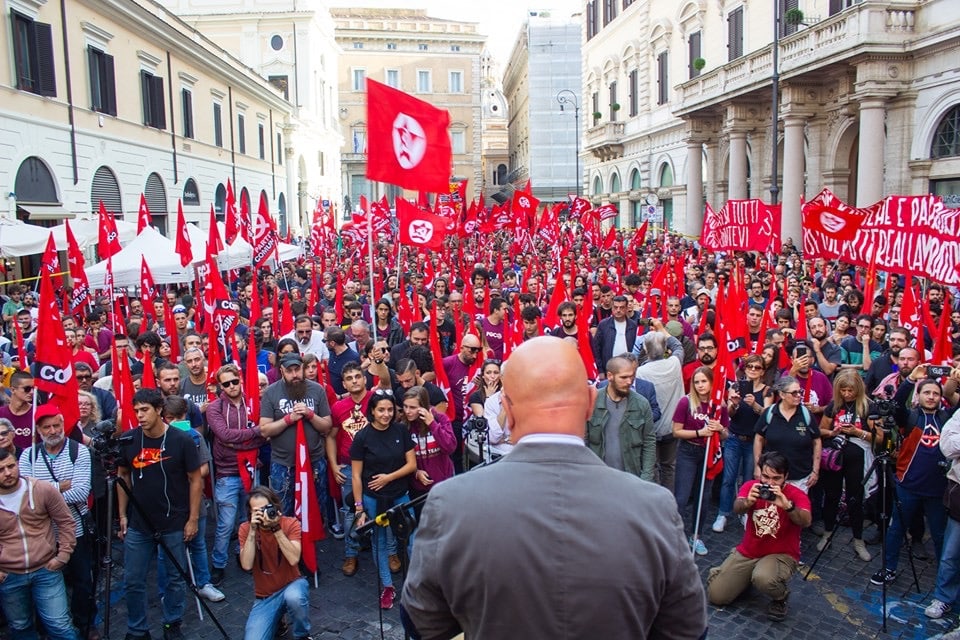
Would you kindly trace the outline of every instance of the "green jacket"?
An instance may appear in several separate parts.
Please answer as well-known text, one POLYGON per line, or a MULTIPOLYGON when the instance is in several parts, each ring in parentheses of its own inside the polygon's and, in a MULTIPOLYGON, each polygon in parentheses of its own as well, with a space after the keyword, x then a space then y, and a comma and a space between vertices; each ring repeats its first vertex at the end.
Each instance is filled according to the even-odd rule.
MULTIPOLYGON (((628 398, 623 420, 619 426, 620 441, 624 470, 647 481, 653 481, 656 461, 656 432, 649 401, 631 388, 628 398)), ((609 413, 606 407, 606 389, 600 389, 598 393, 593 412, 587 422, 585 444, 602 459, 604 455, 604 429, 609 413)))

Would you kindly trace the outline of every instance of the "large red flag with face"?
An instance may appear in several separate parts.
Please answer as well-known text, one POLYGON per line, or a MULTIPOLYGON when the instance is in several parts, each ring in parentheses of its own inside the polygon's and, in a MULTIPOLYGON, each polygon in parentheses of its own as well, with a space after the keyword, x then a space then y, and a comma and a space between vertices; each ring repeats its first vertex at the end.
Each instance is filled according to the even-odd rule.
POLYGON ((447 220, 440 216, 418 209, 403 198, 397 198, 396 203, 400 244, 412 245, 425 248, 438 249, 442 247, 443 239, 446 232, 447 220))
POLYGON ((367 93, 368 152, 366 177, 410 189, 439 193, 448 192, 452 163, 451 145, 448 130, 450 120, 448 112, 403 92, 367 78, 367 93))
POLYGON ((37 340, 34 367, 37 374, 35 381, 36 388, 48 393, 63 415, 65 433, 69 435, 78 423, 80 415, 77 401, 79 389, 73 368, 71 348, 67 345, 60 311, 49 274, 45 269, 41 274, 37 334, 44 339, 37 340))
POLYGON ((65 230, 67 242, 67 257, 70 275, 73 285, 70 302, 70 313, 72 314, 86 304, 89 297, 89 283, 85 271, 85 260, 70 226, 69 221, 65 221, 65 230))
POLYGON ((98 252, 102 260, 112 256, 121 250, 118 233, 114 217, 106 211, 104 204, 100 200, 98 213, 99 225, 98 252))

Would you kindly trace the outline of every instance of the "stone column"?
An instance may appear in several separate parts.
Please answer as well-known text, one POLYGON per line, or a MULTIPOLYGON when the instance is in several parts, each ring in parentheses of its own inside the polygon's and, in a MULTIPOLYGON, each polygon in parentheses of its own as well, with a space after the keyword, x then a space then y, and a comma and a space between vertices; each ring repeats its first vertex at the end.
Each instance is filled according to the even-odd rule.
POLYGON ((728 185, 728 198, 736 200, 741 199, 746 199, 748 195, 747 182, 747 162, 746 131, 730 131, 729 136, 729 162, 728 185))
POLYGON ((865 97, 860 100, 858 166, 856 207, 867 206, 883 198, 884 161, 885 145, 885 98, 865 97))
POLYGON ((801 226, 800 199, 803 193, 805 167, 804 148, 804 135, 805 117, 794 115, 788 115, 783 118, 784 126, 784 154, 782 202, 781 235, 783 240, 791 238, 795 246, 800 246, 801 240, 801 226))
POLYGON ((284 142, 285 148, 280 151, 284 154, 286 169, 286 191, 285 195, 286 205, 286 225, 295 229, 299 229, 300 224, 299 199, 297 187, 298 183, 297 175, 298 169, 295 165, 294 152, 293 148, 287 143, 287 137, 291 132, 288 130, 284 130, 284 142))
POLYGON ((684 232, 689 235, 699 237, 703 224, 704 211, 703 190, 702 141, 698 139, 689 139, 687 143, 687 171, 686 180, 687 190, 684 232))

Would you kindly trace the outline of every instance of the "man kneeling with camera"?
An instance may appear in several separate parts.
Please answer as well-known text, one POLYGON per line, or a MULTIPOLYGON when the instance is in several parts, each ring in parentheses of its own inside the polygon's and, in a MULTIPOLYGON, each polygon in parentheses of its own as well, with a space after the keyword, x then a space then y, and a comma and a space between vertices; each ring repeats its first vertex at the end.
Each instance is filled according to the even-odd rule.
POLYGON ((273 490, 259 485, 250 491, 248 499, 249 520, 240 525, 239 538, 241 546, 240 561, 242 569, 253 572, 256 600, 250 612, 245 629, 244 640, 272 640, 285 610, 293 621, 293 637, 297 640, 310 640, 309 601, 309 584, 301 575, 298 566, 301 555, 301 527, 297 518, 282 516, 281 500, 273 490))
POLYGON ((710 570, 707 582, 708 601, 715 606, 725 606, 733 601, 751 585, 772 599, 767 611, 768 617, 776 621, 784 620, 787 612, 788 582, 797 569, 800 557, 800 537, 802 529, 811 525, 810 498, 800 489, 787 483, 789 463, 784 455, 770 450, 759 457, 758 465, 762 481, 750 480, 742 485, 734 505, 734 513, 749 515, 744 538, 719 567, 710 570))

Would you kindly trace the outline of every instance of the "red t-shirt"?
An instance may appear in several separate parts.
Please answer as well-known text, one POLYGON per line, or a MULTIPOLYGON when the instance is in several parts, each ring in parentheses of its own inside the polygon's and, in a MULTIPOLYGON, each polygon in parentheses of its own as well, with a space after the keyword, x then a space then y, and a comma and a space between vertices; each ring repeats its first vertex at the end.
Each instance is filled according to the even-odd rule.
MULTIPOLYGON (((291 565, 284 557, 274 534, 266 531, 260 531, 257 543, 257 554, 261 557, 254 560, 253 567, 253 573, 255 592, 256 597, 261 598, 267 597, 279 591, 301 576, 297 564, 291 565)), ((295 542, 301 542, 301 525, 296 518, 283 516, 280 520, 280 526, 288 540, 295 542)), ((238 534, 240 546, 244 545, 250 531, 250 522, 244 522, 239 527, 238 534)))
POLYGON ((81 350, 71 356, 73 364, 82 363, 87 364, 91 369, 93 373, 96 373, 100 366, 97 358, 90 353, 84 350, 81 350))
POLYGON ((350 449, 355 435, 368 423, 365 416, 369 401, 372 395, 372 391, 368 391, 361 402, 357 404, 349 396, 335 402, 331 408, 332 426, 338 429, 336 437, 338 464, 351 465, 350 449))
MULTIPOLYGON (((772 503, 759 498, 748 514, 748 522, 743 540, 736 548, 739 553, 748 558, 754 559, 773 554, 787 554, 799 562, 800 556, 800 537, 802 528, 792 522, 786 512, 772 503)), ((811 504, 807 494, 795 486, 788 484, 781 489, 786 498, 792 502, 797 509, 810 511, 811 504)), ((737 498, 746 498, 754 484, 761 484, 755 480, 750 480, 741 487, 737 498)))

